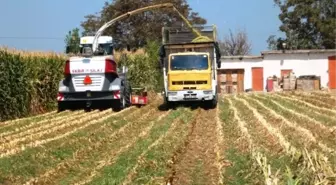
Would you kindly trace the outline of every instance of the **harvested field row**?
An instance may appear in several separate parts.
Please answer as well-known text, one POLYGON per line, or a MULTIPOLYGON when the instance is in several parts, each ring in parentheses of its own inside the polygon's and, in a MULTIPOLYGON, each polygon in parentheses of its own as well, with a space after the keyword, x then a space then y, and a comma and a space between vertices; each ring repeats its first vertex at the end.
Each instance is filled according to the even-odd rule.
POLYGON ((50 111, 52 112, 47 112, 47 113, 34 116, 22 118, 12 120, 3 122, 0 122, 0 128, 9 126, 13 124, 20 123, 18 122, 30 121, 36 119, 42 118, 42 119, 56 114, 58 112, 56 111, 50 111))
POLYGON ((217 109, 207 109, 200 107, 180 107, 168 110, 161 110, 161 99, 157 97, 147 106, 140 108, 131 107, 120 112, 114 112, 110 110, 86 112, 80 111, 55 113, 12 121, 0 128, 0 184, 174 184, 285 184, 289 181, 298 181, 303 184, 330 183, 335 181, 335 148, 333 127, 335 127, 333 113, 335 109, 325 106, 319 112, 319 105, 313 103, 307 96, 320 96, 332 100, 331 96, 322 94, 302 95, 298 93, 291 95, 287 93, 271 93, 269 94, 254 94, 228 95, 221 97, 217 109))
MULTIPOLYGON (((250 147, 255 145, 258 150, 258 156, 253 149, 251 154, 246 156, 246 152, 242 149, 236 148, 236 153, 227 155, 236 161, 241 157, 246 159, 245 163, 251 163, 250 166, 259 166, 256 172, 259 172, 254 179, 258 179, 258 174, 267 177, 273 177, 270 179, 263 179, 265 184, 271 181, 286 182, 295 176, 302 179, 300 182, 304 182, 309 184, 313 183, 334 182, 335 171, 333 157, 334 159, 335 146, 332 136, 327 137, 323 140, 317 140, 309 128, 305 128, 300 126, 304 121, 298 122, 291 122, 290 117, 282 116, 278 109, 273 109, 281 107, 280 103, 269 106, 269 102, 272 102, 272 96, 264 95, 239 95, 235 97, 229 97, 223 100, 228 102, 227 107, 232 107, 233 112, 232 119, 236 120, 237 127, 240 128, 240 133, 238 132, 236 137, 240 139, 245 138, 250 147), (295 174, 290 177, 285 175, 289 173, 295 174), (260 133, 264 128, 268 133, 260 133), (266 172, 270 172, 274 176, 269 176, 266 172), (309 140, 313 143, 306 145, 309 140), (285 150, 279 150, 279 146, 285 150), (257 162, 258 165, 252 165, 257 162)), ((253 183, 254 181, 237 177, 232 173, 230 175, 236 177, 235 181, 253 183)), ((234 166, 228 169, 236 170, 234 166)), ((324 136, 320 132, 318 136, 324 136)), ((282 106, 281 108, 287 109, 282 106)))

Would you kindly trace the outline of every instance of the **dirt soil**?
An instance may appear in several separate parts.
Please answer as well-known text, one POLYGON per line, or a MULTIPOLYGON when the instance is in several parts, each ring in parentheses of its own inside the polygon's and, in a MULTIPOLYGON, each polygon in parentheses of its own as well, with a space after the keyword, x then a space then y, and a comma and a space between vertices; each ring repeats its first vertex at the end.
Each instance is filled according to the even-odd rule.
POLYGON ((200 109, 198 114, 196 118, 192 124, 192 128, 190 129, 189 134, 185 143, 185 147, 176 157, 175 163, 172 167, 173 169, 173 175, 169 181, 171 185, 201 184, 218 184, 218 168, 216 159, 217 156, 215 151, 218 140, 216 133, 216 110, 208 110, 200 109))

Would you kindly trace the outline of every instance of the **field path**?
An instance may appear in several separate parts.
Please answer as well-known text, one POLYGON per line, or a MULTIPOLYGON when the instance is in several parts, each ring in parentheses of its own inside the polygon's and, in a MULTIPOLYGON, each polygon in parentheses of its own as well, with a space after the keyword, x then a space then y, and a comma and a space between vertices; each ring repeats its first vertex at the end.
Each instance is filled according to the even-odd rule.
POLYGON ((208 110, 200 109, 195 120, 192 124, 193 124, 193 128, 191 134, 187 139, 188 139, 185 151, 179 154, 177 162, 173 167, 175 172, 174 176, 170 183, 174 185, 177 184, 218 184, 219 174, 218 161, 218 157, 216 152, 218 140, 217 131, 216 115, 216 110, 208 110))

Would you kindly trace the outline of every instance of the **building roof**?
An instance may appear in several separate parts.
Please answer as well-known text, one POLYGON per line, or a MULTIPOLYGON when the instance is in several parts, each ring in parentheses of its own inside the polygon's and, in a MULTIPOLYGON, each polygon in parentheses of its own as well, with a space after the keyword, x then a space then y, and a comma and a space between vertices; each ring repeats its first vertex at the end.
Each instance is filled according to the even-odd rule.
POLYGON ((261 53, 262 55, 269 54, 299 54, 316 53, 332 53, 330 52, 336 53, 336 49, 313 49, 311 50, 283 50, 285 51, 281 50, 277 50, 263 51, 261 53))
POLYGON ((221 59, 230 59, 234 60, 239 59, 237 60, 248 59, 261 59, 264 57, 260 56, 255 56, 249 55, 251 56, 222 56, 221 59))
POLYGON ((237 56, 222 56, 221 59, 225 60, 235 60, 252 59, 263 59, 264 57, 264 55, 273 54, 297 54, 322 53, 335 53, 336 56, 336 49, 313 49, 311 50, 284 50, 286 51, 280 50, 276 50, 262 51, 260 56, 256 55, 237 56))

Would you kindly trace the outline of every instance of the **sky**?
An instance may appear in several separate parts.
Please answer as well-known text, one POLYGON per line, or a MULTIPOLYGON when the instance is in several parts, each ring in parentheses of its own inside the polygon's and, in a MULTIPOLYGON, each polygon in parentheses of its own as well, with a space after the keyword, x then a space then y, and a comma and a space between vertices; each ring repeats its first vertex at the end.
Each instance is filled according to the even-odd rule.
MULTIPOLYGON (((106 0, 56 0, 1 0, 0 7, 0 21, 1 25, 0 32, 0 46, 6 46, 13 48, 28 50, 48 51, 63 52, 65 46, 64 39, 69 30, 76 27, 80 27, 81 21, 84 21, 84 15, 93 14, 101 10, 106 0)), ((278 18, 280 11, 274 4, 272 0, 187 0, 192 9, 200 14, 203 18, 207 19, 209 25, 215 24, 218 30, 219 38, 223 38, 228 33, 230 28, 233 32, 239 29, 247 32, 250 41, 252 45, 252 50, 251 55, 260 55, 261 51, 267 50, 267 38, 271 35, 284 36, 278 29, 281 23, 278 18)))

